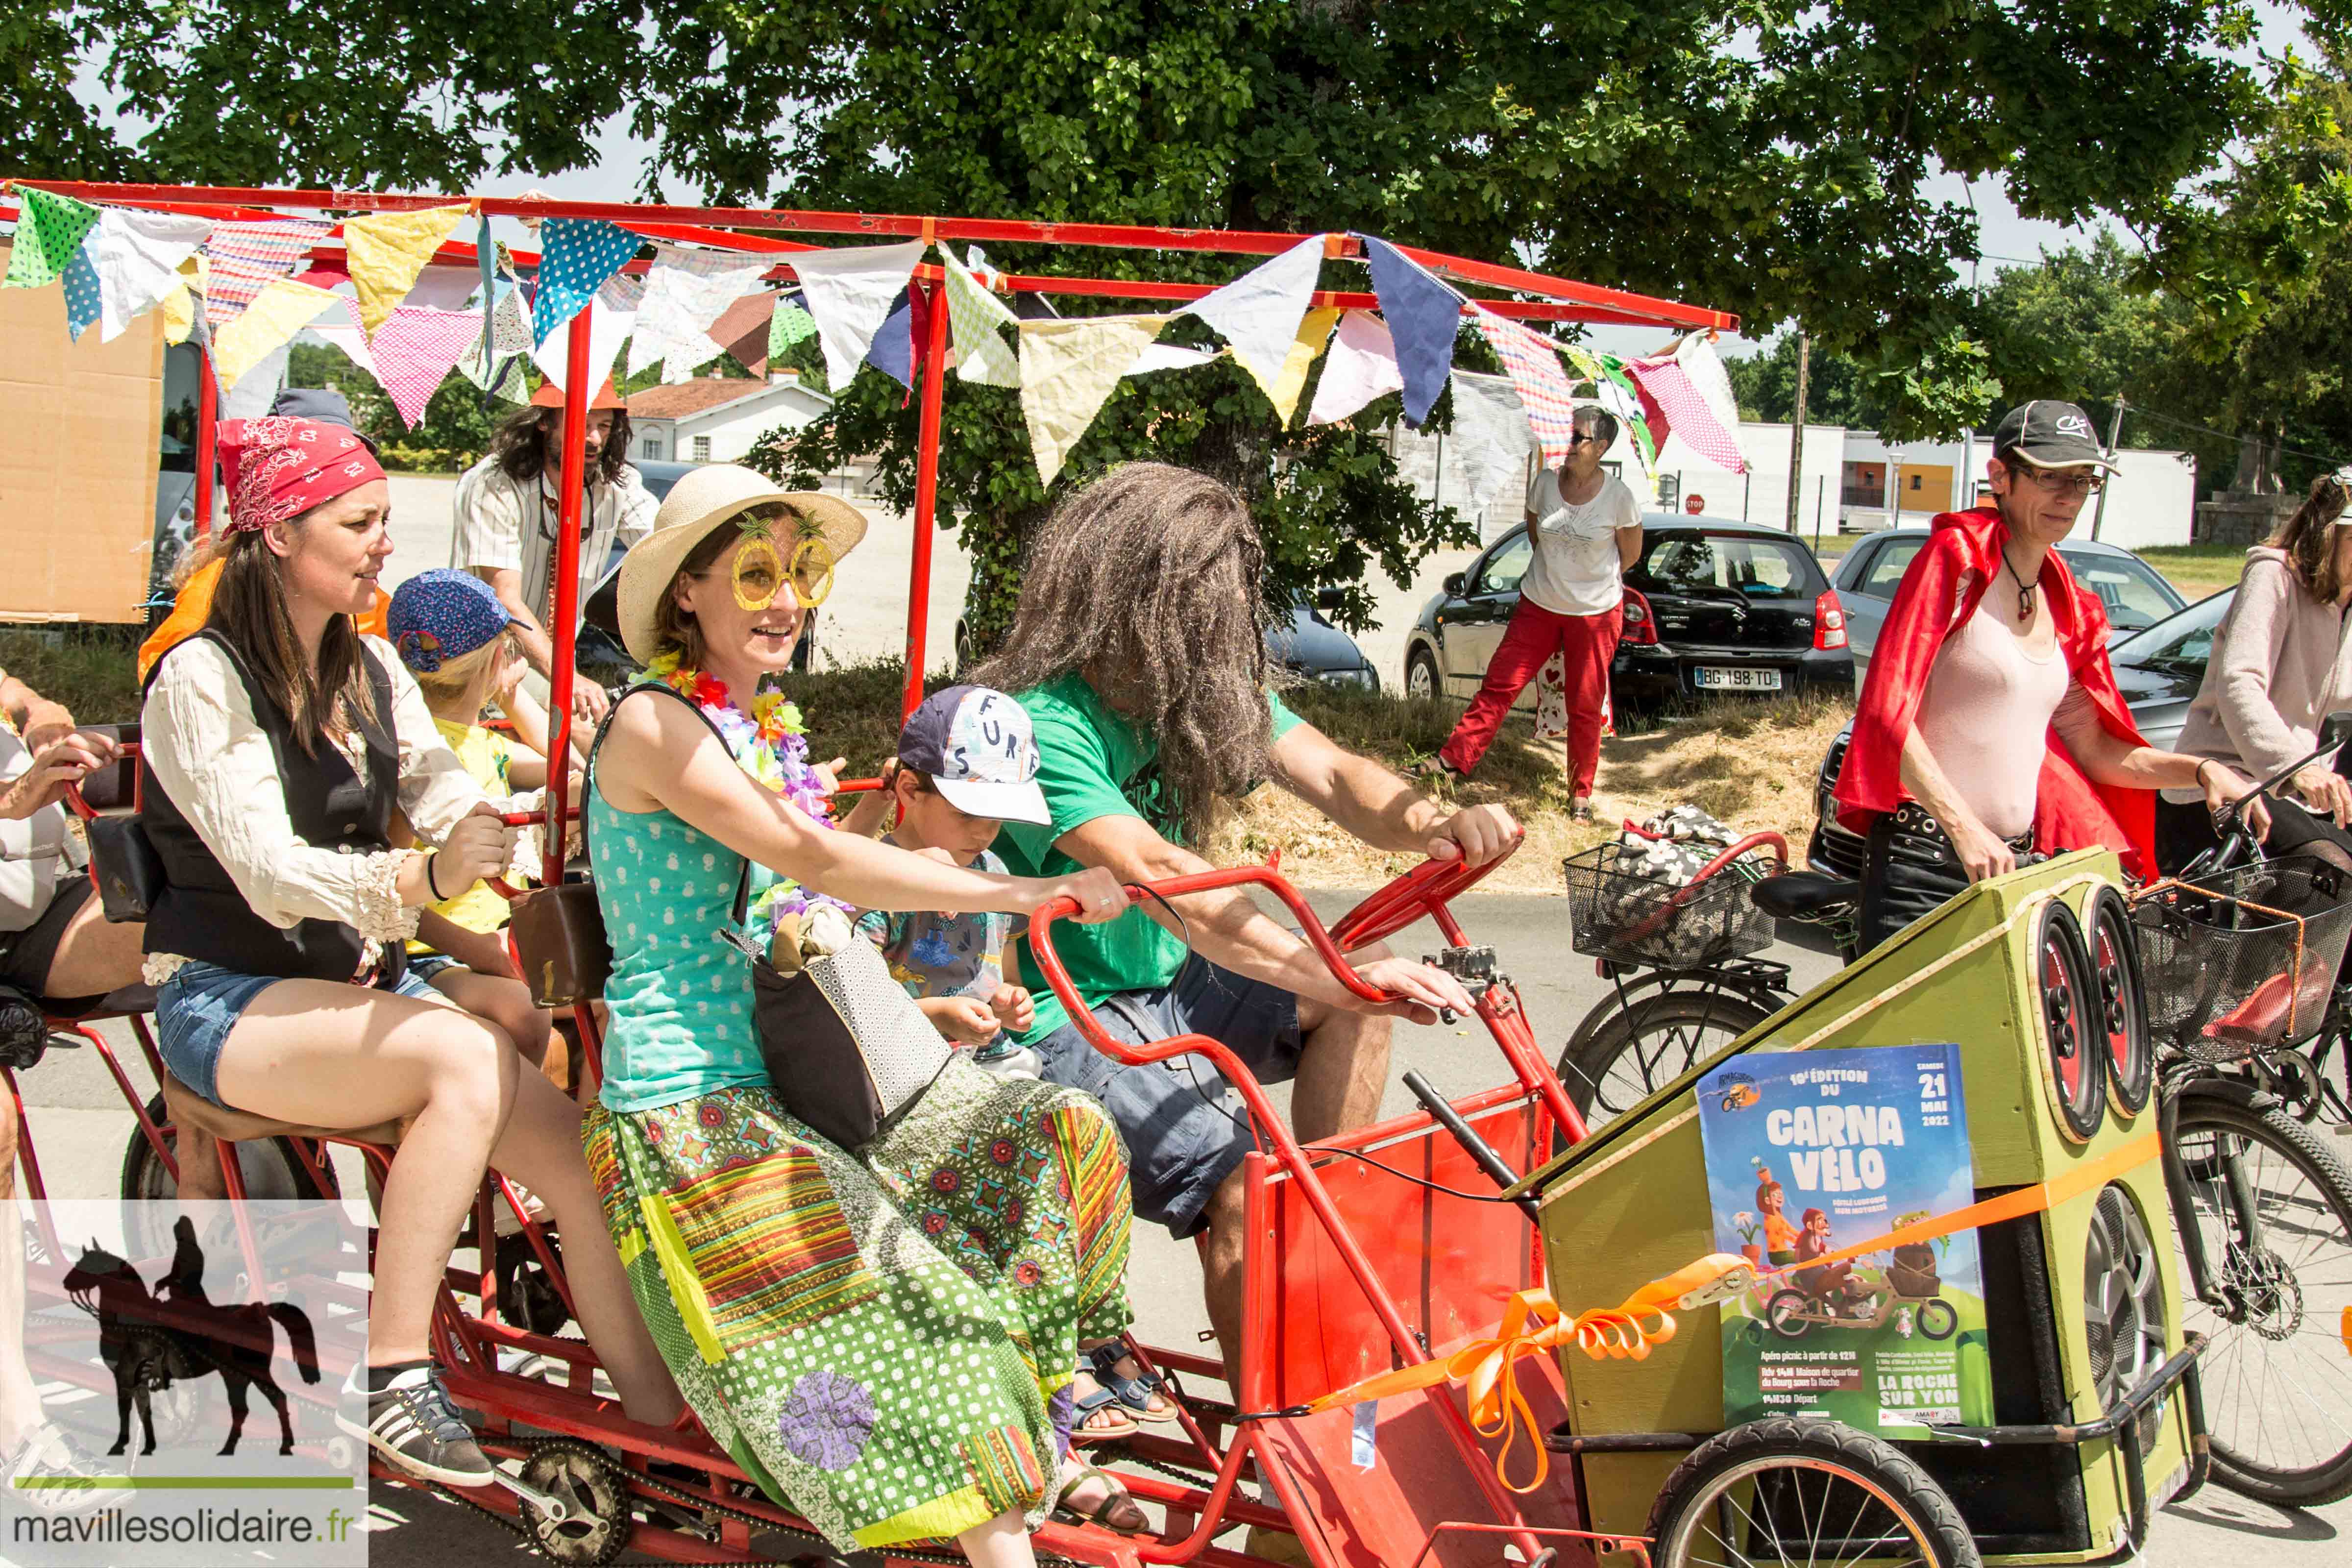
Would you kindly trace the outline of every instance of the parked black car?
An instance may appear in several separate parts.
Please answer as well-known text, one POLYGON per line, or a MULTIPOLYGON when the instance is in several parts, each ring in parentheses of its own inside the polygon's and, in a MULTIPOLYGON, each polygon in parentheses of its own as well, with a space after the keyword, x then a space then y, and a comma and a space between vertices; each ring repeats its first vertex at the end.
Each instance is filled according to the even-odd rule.
MULTIPOLYGON (((1778 529, 1726 519, 1654 511, 1643 516, 1644 552, 1625 576, 1624 636, 1610 674, 1612 706, 1620 714, 1663 708, 1717 691, 1773 696, 1818 691, 1843 696, 1853 691, 1853 666, 1838 602, 1818 561, 1801 540, 1778 529)), ((1443 592, 1426 604, 1407 638, 1405 689, 1414 696, 1474 697, 1518 601, 1520 582, 1533 556, 1525 526, 1503 535, 1464 572, 1447 576, 1443 592)), ((1516 706, 1533 708, 1532 681, 1516 706)))
MULTIPOLYGON (((635 668, 635 662, 621 645, 617 626, 617 577, 627 546, 616 538, 609 551, 604 571, 588 595, 574 656, 581 668, 635 668)), ((698 465, 690 463, 632 459, 647 491, 659 502, 684 475, 698 465)), ((808 669, 820 611, 809 610, 791 663, 793 670, 808 669)))

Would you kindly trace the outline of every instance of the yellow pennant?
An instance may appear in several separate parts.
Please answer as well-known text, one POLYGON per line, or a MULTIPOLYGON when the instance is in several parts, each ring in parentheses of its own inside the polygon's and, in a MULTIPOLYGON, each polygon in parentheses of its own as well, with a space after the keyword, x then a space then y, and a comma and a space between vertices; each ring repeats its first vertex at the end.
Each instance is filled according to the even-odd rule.
POLYGON ((213 363, 222 389, 226 390, 323 311, 340 301, 338 296, 330 291, 287 279, 273 279, 260 290, 245 311, 219 330, 213 342, 213 363))
POLYGON ((356 290, 362 327, 371 339, 414 287, 420 273, 470 208, 463 204, 346 219, 343 226, 347 267, 356 290))
MULTIPOLYGON (((1339 308, 1313 308, 1304 314, 1297 332, 1271 387, 1261 382, 1285 426, 1290 423, 1313 363, 1321 355, 1342 311, 1339 308)), ((1244 364, 1256 379, 1256 369, 1244 359, 1244 364)))

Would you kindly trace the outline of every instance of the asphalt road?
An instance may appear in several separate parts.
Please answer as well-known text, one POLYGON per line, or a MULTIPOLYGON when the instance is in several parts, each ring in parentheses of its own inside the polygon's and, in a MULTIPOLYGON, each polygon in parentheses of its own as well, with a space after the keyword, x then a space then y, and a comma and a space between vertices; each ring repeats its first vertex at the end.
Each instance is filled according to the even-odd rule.
MULTIPOLYGON (((2146 1557, 2165 1568, 2191 1568, 2256 1553, 2267 1568, 2317 1568, 2347 1561, 2344 1534, 2352 1531, 2352 1500, 2312 1512, 2284 1512, 2210 1488, 2198 1497, 2164 1510, 2146 1557)), ((22 1081, 40 1155, 53 1191, 61 1196, 110 1196, 132 1120, 93 1052, 55 1052, 22 1081)), ((1495 944, 1502 968, 1518 983, 1538 1038, 1552 1049, 1607 990, 1589 962, 1570 952, 1564 903, 1543 897, 1471 895, 1456 910, 1473 939, 1495 944)), ((379 1482, 372 1500, 372 1560, 384 1568, 445 1568, 452 1563, 502 1562, 523 1550, 513 1538, 456 1506, 379 1482)), ((1129 1286, 1146 1342, 1189 1347, 1203 1325, 1193 1249, 1147 1226, 1138 1229, 1129 1286)), ((1501 1059, 1483 1029, 1442 1026, 1400 1029, 1394 1072, 1417 1067, 1451 1097, 1504 1080, 1501 1059)), ((1808 954, 1783 952, 1802 985, 1827 974, 1829 962, 1808 954)), ((1439 944, 1425 923, 1393 940, 1395 950, 1417 955, 1439 944)), ((1348 893, 1314 894, 1311 902, 1328 921, 1355 901, 1348 893)), ((1392 1081, 1386 1109, 1391 1114, 1411 1109, 1410 1096, 1392 1081)), ((135 1049, 125 1056, 145 1089, 135 1049)))

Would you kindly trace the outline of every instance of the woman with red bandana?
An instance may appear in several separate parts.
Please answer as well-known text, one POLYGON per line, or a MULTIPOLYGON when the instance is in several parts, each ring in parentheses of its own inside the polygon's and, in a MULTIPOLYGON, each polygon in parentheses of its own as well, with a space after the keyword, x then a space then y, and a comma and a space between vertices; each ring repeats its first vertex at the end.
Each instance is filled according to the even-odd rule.
POLYGON ((513 835, 440 735, 398 656, 355 628, 390 553, 388 483, 373 458, 349 429, 300 418, 274 417, 224 425, 220 436, 231 517, 215 549, 221 564, 205 629, 160 658, 142 707, 142 821, 165 874, 146 925, 147 980, 158 987, 159 1048, 173 1078, 212 1102, 289 1123, 341 1129, 407 1122, 381 1196, 367 1367, 353 1369, 347 1394, 366 1400, 367 1424, 348 1428, 407 1473, 456 1486, 488 1485, 494 1474, 430 1363, 427 1325, 450 1251, 488 1164, 530 1187, 561 1222, 578 1314, 633 1419, 666 1425, 683 1405, 634 1302, 580 1149, 580 1110, 521 1061, 509 1037, 408 972, 404 949, 424 905, 509 868, 513 835), (395 809, 435 850, 395 849, 391 837, 395 809))
MULTIPOLYGON (((2118 850, 2131 874, 2152 878, 2154 791, 2193 788, 2216 811, 2251 790, 2250 783, 2223 763, 2155 750, 2143 742, 2116 686, 2105 649, 2108 620, 2098 598, 2078 588, 2054 546, 2071 532, 2084 500, 2113 470, 2079 407, 2038 400, 2009 412, 1997 428, 1988 470, 1992 503, 1935 517, 1930 538, 1906 570, 1874 650, 1835 794, 1841 824, 1866 837, 1861 944, 1869 949, 1978 881, 2009 872, 2029 857, 2102 846, 2118 850)), ((2267 826, 2261 802, 2252 803, 2249 820, 2267 826)))

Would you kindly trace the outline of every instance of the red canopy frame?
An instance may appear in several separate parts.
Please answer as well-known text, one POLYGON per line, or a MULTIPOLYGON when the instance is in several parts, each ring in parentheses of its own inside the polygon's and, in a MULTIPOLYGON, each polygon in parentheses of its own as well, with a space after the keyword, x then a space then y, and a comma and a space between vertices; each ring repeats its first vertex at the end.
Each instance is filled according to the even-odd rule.
MULTIPOLYGON (((293 210, 379 213, 463 205, 475 216, 604 219, 652 238, 779 256, 770 279, 793 280, 790 254, 822 247, 751 229, 946 241, 950 239, 1246 255, 1278 255, 1311 237, 1305 234, 1002 219, 291 189, 41 181, 39 188, 79 199, 232 220, 265 220, 293 210)), ((1521 320, 1736 331, 1740 321, 1732 314, 1515 268, 1400 245, 1402 253, 1441 278, 1534 298, 1480 301, 1497 314, 1521 320)), ((942 270, 929 263, 917 267, 912 283, 927 295, 929 332, 921 353, 921 405, 908 616, 904 710, 910 713, 922 698, 943 389, 949 336, 942 270)), ((571 737, 582 489, 566 484, 560 500, 551 694, 552 754, 565 756, 571 737)), ((1202 298, 1217 285, 1081 277, 1005 275, 1004 291, 1181 303, 1202 298)), ((584 446, 591 315, 585 308, 569 321, 562 438, 566 473, 578 473, 584 446)), ((194 533, 205 538, 212 523, 216 417, 215 378, 199 377, 194 533)), ((551 771, 544 871, 548 884, 561 880, 568 770, 551 771)), ((1379 302, 1370 291, 1318 290, 1313 305, 1371 310, 1379 302)), ((453 241, 439 247, 431 265, 478 268, 475 247, 453 241)), ((1326 259, 1361 258, 1363 243, 1352 234, 1324 234, 1326 259)), ((322 247, 313 259, 333 261, 341 253, 322 247)))

